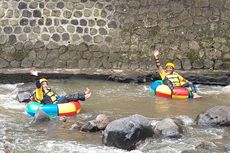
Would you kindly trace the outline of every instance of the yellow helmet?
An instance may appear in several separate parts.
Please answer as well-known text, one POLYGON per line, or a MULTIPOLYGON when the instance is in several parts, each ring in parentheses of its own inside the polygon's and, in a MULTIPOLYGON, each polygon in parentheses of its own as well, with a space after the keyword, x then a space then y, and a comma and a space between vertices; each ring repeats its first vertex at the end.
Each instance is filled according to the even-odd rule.
POLYGON ((169 66, 171 66, 174 70, 175 66, 173 63, 169 62, 166 64, 166 67, 169 66))
POLYGON ((45 78, 42 78, 39 80, 41 84, 43 82, 47 82, 49 81, 45 78))

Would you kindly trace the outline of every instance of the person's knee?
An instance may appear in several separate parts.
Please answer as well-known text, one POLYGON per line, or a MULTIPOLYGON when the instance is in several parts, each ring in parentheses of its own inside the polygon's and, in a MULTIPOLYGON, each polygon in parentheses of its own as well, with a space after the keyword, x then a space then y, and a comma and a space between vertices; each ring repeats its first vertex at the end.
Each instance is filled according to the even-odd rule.
POLYGON ((163 81, 163 84, 168 85, 168 84, 172 84, 170 80, 167 78, 166 77, 163 81))
POLYGON ((167 78, 166 77, 163 81, 163 84, 167 85, 172 91, 174 88, 173 83, 167 78))

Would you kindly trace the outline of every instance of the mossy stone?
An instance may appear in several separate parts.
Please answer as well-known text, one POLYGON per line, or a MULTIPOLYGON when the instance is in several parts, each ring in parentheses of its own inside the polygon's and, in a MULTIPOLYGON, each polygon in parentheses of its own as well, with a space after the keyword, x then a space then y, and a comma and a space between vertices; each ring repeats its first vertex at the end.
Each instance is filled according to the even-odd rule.
POLYGON ((94 17, 99 17, 100 13, 101 12, 97 9, 95 9, 93 13, 94 17))
POLYGON ((95 43, 99 43, 103 42, 104 38, 100 35, 96 35, 95 37, 94 35, 94 41, 95 43))
POLYGON ((73 15, 74 17, 78 18, 82 17, 82 12, 80 11, 75 11, 73 15))
POLYGON ((75 41, 73 42, 80 40, 80 36, 77 34, 73 34, 72 37, 72 41, 75 41))
POLYGON ((87 9, 85 9, 84 12, 84 16, 86 17, 90 17, 92 13, 91 10, 87 9))

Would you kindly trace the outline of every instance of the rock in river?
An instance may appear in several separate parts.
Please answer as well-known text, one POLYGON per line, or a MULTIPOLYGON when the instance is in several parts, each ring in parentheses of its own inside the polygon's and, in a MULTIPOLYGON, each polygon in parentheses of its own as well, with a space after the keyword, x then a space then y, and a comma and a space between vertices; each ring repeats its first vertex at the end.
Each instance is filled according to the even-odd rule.
POLYGON ((123 149, 130 150, 134 149, 136 148, 136 144, 137 142, 153 135, 153 132, 152 127, 149 120, 145 117, 140 115, 133 115, 128 117, 115 120, 109 123, 106 128, 103 132, 103 143, 108 146, 112 146, 123 149))
POLYGON ((203 126, 230 126, 230 107, 224 106, 216 106, 212 108, 203 113, 199 114, 196 119, 197 124, 203 126))

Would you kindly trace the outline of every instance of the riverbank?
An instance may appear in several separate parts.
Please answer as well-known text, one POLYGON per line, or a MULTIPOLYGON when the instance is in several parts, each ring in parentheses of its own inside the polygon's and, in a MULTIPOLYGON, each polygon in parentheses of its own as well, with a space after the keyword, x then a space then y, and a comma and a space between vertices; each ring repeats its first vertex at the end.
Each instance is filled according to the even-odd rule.
MULTIPOLYGON (((140 83, 151 82, 155 80, 160 79, 157 72, 137 70, 134 71, 117 69, 52 69, 46 68, 48 69, 38 69, 39 72, 41 72, 41 76, 46 77, 50 79, 61 79, 80 78, 100 80, 104 80, 121 82, 128 83, 132 82, 136 83, 140 83)), ((176 71, 192 82, 199 84, 210 85, 219 85, 224 86, 230 84, 230 72, 221 70, 193 70, 191 71, 176 71)), ((13 68, 11 69, 0 69, 0 83, 10 83, 29 82, 33 82, 33 77, 28 73, 32 68, 27 68, 21 69, 13 68)))

